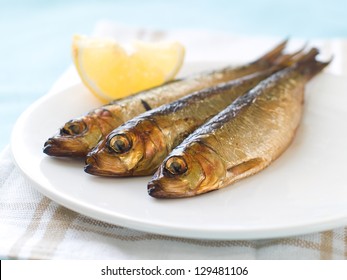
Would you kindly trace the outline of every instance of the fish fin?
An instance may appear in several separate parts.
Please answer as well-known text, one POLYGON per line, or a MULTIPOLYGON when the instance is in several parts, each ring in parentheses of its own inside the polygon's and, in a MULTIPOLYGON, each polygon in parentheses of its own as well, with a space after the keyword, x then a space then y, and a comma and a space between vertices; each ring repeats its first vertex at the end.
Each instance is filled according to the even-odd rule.
POLYGON ((308 80, 309 80, 319 73, 320 72, 327 66, 329 65, 332 60, 332 59, 326 62, 315 61, 312 66, 307 69, 309 70, 305 72, 305 74, 308 80))
POLYGON ((305 54, 304 50, 307 46, 305 45, 297 51, 293 53, 289 54, 283 54, 276 58, 272 63, 267 71, 267 72, 271 74, 284 69, 290 67, 294 65, 304 57, 306 53, 305 54))
POLYGON ((243 174, 248 171, 258 166, 265 161, 261 158, 254 158, 249 160, 248 160, 236 165, 237 166, 233 166, 227 169, 227 171, 233 173, 235 176, 243 174))
POLYGON ((150 106, 145 100, 141 99, 141 102, 143 106, 146 111, 152 110, 152 108, 150 106))
POLYGON ((319 73, 321 71, 328 65, 329 65, 332 60, 332 58, 328 61, 324 62, 320 61, 317 60, 316 57, 319 53, 318 49, 314 48, 311 49, 311 50, 304 55, 303 54, 294 67, 309 80, 319 73))
POLYGON ((304 50, 306 47, 306 43, 304 46, 297 51, 291 54, 284 54, 279 57, 274 61, 275 67, 277 66, 282 69, 293 65, 302 59, 304 55, 305 55, 304 50))
POLYGON ((286 39, 270 51, 252 63, 255 64, 256 64, 260 62, 270 63, 271 64, 282 55, 282 53, 286 46, 288 42, 288 39, 286 39))

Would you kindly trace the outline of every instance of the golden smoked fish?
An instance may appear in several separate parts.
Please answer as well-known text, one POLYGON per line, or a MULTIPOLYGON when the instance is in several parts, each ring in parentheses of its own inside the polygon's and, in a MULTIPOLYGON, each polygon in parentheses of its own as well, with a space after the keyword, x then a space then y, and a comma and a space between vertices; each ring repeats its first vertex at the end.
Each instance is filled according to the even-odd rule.
POLYGON ((175 101, 144 113, 126 122, 114 130, 103 140, 87 155, 85 171, 90 174, 104 176, 134 176, 153 175, 156 170, 171 150, 184 140, 187 136, 213 116, 217 114, 229 105, 238 97, 245 93, 280 68, 275 66, 274 69, 260 72, 209 88, 199 91, 175 101))
POLYGON ((304 60, 292 67, 279 71, 263 81, 244 95, 235 100, 232 104, 195 131, 170 153, 151 180, 148 185, 148 192, 152 197, 161 198, 169 198, 190 197, 225 187, 236 181, 261 171, 282 154, 290 144, 294 136, 302 115, 305 84, 329 63, 323 63, 316 60, 317 50, 313 49, 306 56, 304 60))
POLYGON ((287 42, 285 41, 277 46, 271 51, 252 63, 238 67, 228 67, 220 70, 198 74, 180 80, 176 80, 165 85, 141 92, 125 98, 113 101, 109 104, 96 109, 81 117, 69 121, 52 137, 45 142, 43 152, 51 156, 64 157, 84 157, 101 140, 114 129, 125 122, 142 113, 149 110, 171 102, 198 90, 213 86, 219 83, 228 81, 260 71, 263 71, 276 64, 286 55, 282 54, 287 42))

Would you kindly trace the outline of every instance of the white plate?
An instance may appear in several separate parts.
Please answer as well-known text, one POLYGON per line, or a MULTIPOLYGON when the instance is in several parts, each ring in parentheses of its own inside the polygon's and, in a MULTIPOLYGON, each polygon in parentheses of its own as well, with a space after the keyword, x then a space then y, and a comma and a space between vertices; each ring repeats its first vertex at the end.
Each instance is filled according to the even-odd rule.
MULTIPOLYGON (((15 161, 24 174, 32 181, 39 191, 53 200, 75 211, 106 222, 149 232, 182 237, 214 239, 253 239, 279 237, 300 234, 329 229, 347 224, 347 124, 347 81, 341 77, 326 74, 322 74, 308 85, 307 89, 304 118, 294 141, 288 150, 275 162, 265 170, 224 189, 189 199, 157 200, 147 195, 146 183, 149 177, 121 179, 94 177, 83 172, 83 161, 51 158, 42 153, 43 143, 66 121, 99 105, 98 101, 92 97, 82 85, 77 85, 60 92, 45 96, 35 103, 19 118, 12 135, 11 146, 15 161)), ((200 68, 206 68, 205 64, 188 65, 188 72, 200 68)))

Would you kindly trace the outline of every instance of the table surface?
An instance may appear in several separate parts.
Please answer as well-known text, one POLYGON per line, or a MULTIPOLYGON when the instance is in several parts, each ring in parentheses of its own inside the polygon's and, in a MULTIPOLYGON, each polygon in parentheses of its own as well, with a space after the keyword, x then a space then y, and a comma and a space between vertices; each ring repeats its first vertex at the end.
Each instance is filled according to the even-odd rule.
POLYGON ((347 9, 344 9, 344 0, 316 1, 295 0, 285 1, 265 0, 261 1, 243 0, 245 1, 216 0, 182 1, 184 0, 166 1, 153 0, 145 1, 136 0, 126 1, 66 1, 21 0, 17 1, 0 0, 0 33, 2 37, 0 48, 0 151, 9 141, 12 127, 22 111, 38 98, 46 93, 53 83, 71 63, 70 52, 71 37, 77 33, 88 34, 99 20, 107 19, 130 25, 164 29, 191 28, 218 30, 233 34, 255 36, 298 37, 307 39, 316 38, 347 38, 347 9))

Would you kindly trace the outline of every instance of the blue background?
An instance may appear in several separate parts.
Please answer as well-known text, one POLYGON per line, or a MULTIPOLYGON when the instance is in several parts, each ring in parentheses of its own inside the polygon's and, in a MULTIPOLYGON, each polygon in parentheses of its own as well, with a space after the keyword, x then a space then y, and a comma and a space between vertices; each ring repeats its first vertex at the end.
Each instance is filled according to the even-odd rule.
POLYGON ((185 28, 198 28, 220 30, 236 34, 246 35, 312 38, 331 38, 347 36, 347 9, 344 0, 317 1, 293 0, 289 1, 269 0, 258 1, 252 0, 215 0, 185 1, 181 0, 169 1, 150 0, 146 1, 135 0, 101 1, 51 1, 47 0, 9 1, 0 0, 0 32, 1 36, 0 53, 0 150, 9 142, 9 138, 13 124, 22 111, 34 101, 47 92, 50 87, 71 62, 70 53, 71 36, 76 33, 89 34, 98 20, 105 19, 112 20, 133 26, 151 27, 164 29, 185 28))

